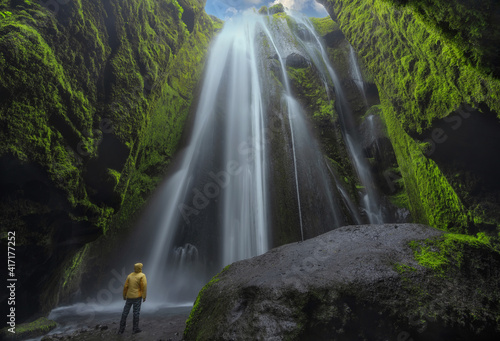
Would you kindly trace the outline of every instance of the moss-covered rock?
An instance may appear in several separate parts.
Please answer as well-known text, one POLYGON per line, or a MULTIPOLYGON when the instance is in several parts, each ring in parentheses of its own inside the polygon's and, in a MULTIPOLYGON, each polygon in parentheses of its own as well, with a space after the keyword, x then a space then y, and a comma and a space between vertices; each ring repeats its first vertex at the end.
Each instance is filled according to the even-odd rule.
POLYGON ((262 6, 258 11, 259 14, 264 15, 268 15, 269 13, 268 7, 266 6, 262 6))
POLYGON ((0 331, 0 336, 1 334, 3 340, 26 340, 36 338, 45 335, 57 326, 56 322, 43 317, 29 323, 18 324, 9 331, 9 328, 5 328, 0 331))
POLYGON ((280 340, 385 340, 389 339, 438 340, 492 340, 500 335, 500 330, 497 322, 500 317, 499 267, 500 254, 483 234, 476 237, 444 233, 431 227, 411 224, 393 225, 368 225, 343 227, 298 244, 290 244, 272 250, 261 256, 234 263, 201 291, 184 334, 185 340, 275 339, 280 340))
MULTIPOLYGON (((177 147, 201 71, 209 41, 221 24, 204 13, 204 0, 130 1, 69 1, 57 2, 13 1, 0 1, 0 126, 2 137, 0 144, 1 175, 0 220, 2 231, 16 231, 19 275, 23 280, 19 291, 20 319, 39 310, 46 312, 57 303, 60 291, 67 293, 67 287, 77 271, 74 259, 79 259, 84 245, 115 228, 124 226, 143 204, 152 190, 158 183, 177 147), (110 228, 113 217, 116 223, 110 228)), ((7 243, 2 236, 2 245, 7 243)))
POLYGON ((500 118, 500 102, 498 98, 500 83, 494 70, 496 66, 493 56, 498 45, 496 33, 489 37, 487 32, 498 25, 493 19, 498 14, 497 5, 489 2, 490 8, 476 6, 474 2, 372 0, 322 0, 332 17, 337 19, 341 29, 358 54, 379 90, 384 119, 388 127, 388 133, 394 148, 407 195, 410 209, 414 220, 444 229, 466 231, 470 228, 485 228, 478 221, 492 222, 489 227, 494 229, 500 225, 492 213, 478 217, 475 209, 479 204, 498 206, 498 189, 486 198, 480 195, 473 200, 461 189, 468 187, 467 180, 458 181, 454 176, 461 169, 456 165, 445 168, 438 158, 429 156, 428 147, 419 136, 425 132, 432 133, 436 120, 447 117, 451 120, 466 105, 500 118), (489 38, 497 40, 495 44, 484 44, 489 38))
POLYGON ((269 15, 273 15, 279 13, 284 13, 285 11, 284 5, 282 3, 278 3, 278 4, 272 6, 268 8, 268 11, 269 15))

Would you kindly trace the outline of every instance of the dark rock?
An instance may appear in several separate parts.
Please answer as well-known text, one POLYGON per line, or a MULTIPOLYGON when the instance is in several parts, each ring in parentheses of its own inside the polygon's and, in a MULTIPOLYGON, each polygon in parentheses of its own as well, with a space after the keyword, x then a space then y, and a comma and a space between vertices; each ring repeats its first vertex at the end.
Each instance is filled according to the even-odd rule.
MULTIPOLYGON (((405 338, 416 340, 448 340, 489 339, 500 335, 495 319, 499 317, 498 294, 500 255, 490 249, 471 246, 463 255, 467 264, 440 275, 422 266, 415 260, 414 250, 408 245, 410 241, 437 240, 445 239, 444 232, 424 225, 410 224, 346 226, 300 243, 289 244, 272 250, 263 255, 234 263, 213 279, 200 293, 186 326, 185 340, 393 340, 405 338), (489 271, 479 270, 487 262, 489 271)), ((453 256, 460 253, 454 249, 453 256)))
POLYGON ((302 24, 298 24, 295 30, 298 37, 302 39, 304 41, 314 41, 315 38, 307 28, 306 26, 302 24))
POLYGON ((295 53, 292 53, 286 57, 286 66, 290 67, 299 68, 305 68, 309 66, 310 65, 310 61, 308 60, 303 56, 299 54, 295 53))

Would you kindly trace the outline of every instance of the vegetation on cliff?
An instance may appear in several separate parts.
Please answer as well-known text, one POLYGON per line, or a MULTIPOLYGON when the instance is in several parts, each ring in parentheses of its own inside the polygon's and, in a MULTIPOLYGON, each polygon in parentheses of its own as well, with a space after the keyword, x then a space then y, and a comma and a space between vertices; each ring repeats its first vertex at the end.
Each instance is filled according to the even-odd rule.
POLYGON ((109 231, 112 218, 116 220, 115 228, 127 224, 159 181, 178 144, 202 67, 209 41, 221 24, 203 11, 204 0, 132 1, 68 1, 51 5, 36 1, 2 0, 0 6, 0 124, 2 136, 0 148, 2 194, 0 199, 2 231, 17 231, 18 250, 26 250, 26 256, 19 259, 25 295, 30 297, 19 297, 19 305, 29 305, 28 314, 41 309, 47 311, 57 302, 59 289, 66 288, 82 259, 80 247, 109 231), (33 279, 48 271, 52 275, 40 283, 33 279))
POLYGON ((485 195, 470 195, 462 189, 471 187, 463 181, 454 176, 465 172, 459 168, 451 166, 445 171, 436 157, 431 157, 429 141, 422 141, 421 134, 434 131, 433 126, 437 119, 448 117, 450 122, 468 106, 474 110, 474 115, 495 115, 500 118, 500 83, 494 71, 497 66, 491 57, 499 44, 486 44, 488 28, 499 24, 491 19, 499 12, 476 6, 470 2, 367 0, 341 0, 319 2, 324 3, 332 16, 337 19, 341 29, 360 57, 367 70, 372 76, 380 94, 384 118, 395 151, 409 201, 409 206, 414 220, 440 228, 466 232, 472 225, 476 228, 498 228, 500 223, 494 214, 495 209, 485 210, 477 207, 498 207, 497 194, 485 195), (465 16, 469 16, 464 24, 458 25, 465 16))

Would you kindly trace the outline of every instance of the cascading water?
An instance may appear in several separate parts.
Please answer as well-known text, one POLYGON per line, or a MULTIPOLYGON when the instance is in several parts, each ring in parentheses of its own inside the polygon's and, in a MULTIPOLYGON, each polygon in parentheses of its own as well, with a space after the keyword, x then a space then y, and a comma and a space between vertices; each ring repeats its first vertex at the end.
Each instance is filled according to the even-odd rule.
MULTIPOLYGON (((338 103, 337 108, 339 115, 345 141, 358 176, 364 188, 364 193, 361 194, 362 204, 370 223, 383 223, 383 217, 381 207, 368 164, 364 157, 363 157, 355 125, 353 121, 351 110, 344 95, 342 85, 338 77, 330 63, 324 47, 319 37, 315 31, 310 21, 304 15, 292 12, 286 13, 293 18, 305 28, 308 32, 307 36, 313 37, 314 39, 305 40, 299 39, 304 47, 307 51, 316 67, 322 74, 325 84, 325 88, 328 90, 326 83, 329 78, 333 82, 338 103)), ((363 96, 367 97, 363 89, 363 96)), ((356 63, 354 68, 359 69, 356 63)), ((358 76, 361 77, 360 71, 358 76)))
POLYGON ((206 71, 187 146, 179 155, 168 179, 160 189, 144 218, 139 244, 149 246, 142 253, 148 278, 150 295, 156 300, 172 303, 193 300, 204 283, 227 264, 264 253, 271 245, 271 223, 273 216, 287 213, 271 211, 276 207, 288 209, 291 215, 297 214, 296 223, 300 238, 305 239, 351 222, 360 223, 361 219, 354 204, 325 161, 322 151, 311 130, 305 113, 290 88, 286 67, 287 57, 298 51, 305 55, 322 72, 326 90, 328 80, 334 84, 340 105, 338 109, 350 154, 359 177, 365 188, 364 194, 367 199, 363 204, 370 222, 379 222, 368 168, 351 137, 353 130, 341 87, 318 37, 307 20, 288 12, 292 18, 306 27, 312 42, 294 37, 286 19, 247 13, 237 19, 227 22, 213 44, 206 66, 206 71), (295 194, 276 204, 282 192, 295 194), (269 67, 274 61, 280 64, 276 72, 270 72, 269 67), (286 184, 289 189, 277 188, 278 184, 286 184))
POLYGON ((356 85, 359 91, 363 98, 365 105, 368 103, 365 90, 365 86, 361 72, 360 68, 359 67, 354 49, 351 44, 350 46, 349 44, 349 52, 350 70, 352 77, 352 78, 356 85))

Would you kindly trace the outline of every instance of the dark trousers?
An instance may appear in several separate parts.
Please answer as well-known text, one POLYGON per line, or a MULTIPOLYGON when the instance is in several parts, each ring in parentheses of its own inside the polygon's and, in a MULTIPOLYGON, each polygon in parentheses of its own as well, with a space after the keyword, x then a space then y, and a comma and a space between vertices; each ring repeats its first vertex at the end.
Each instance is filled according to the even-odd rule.
POLYGON ((140 298, 128 299, 127 299, 124 307, 120 323, 120 331, 124 331, 126 324, 126 320, 129 313, 131 307, 133 306, 133 331, 137 331, 139 328, 139 318, 142 299, 142 297, 138 297, 140 298))

